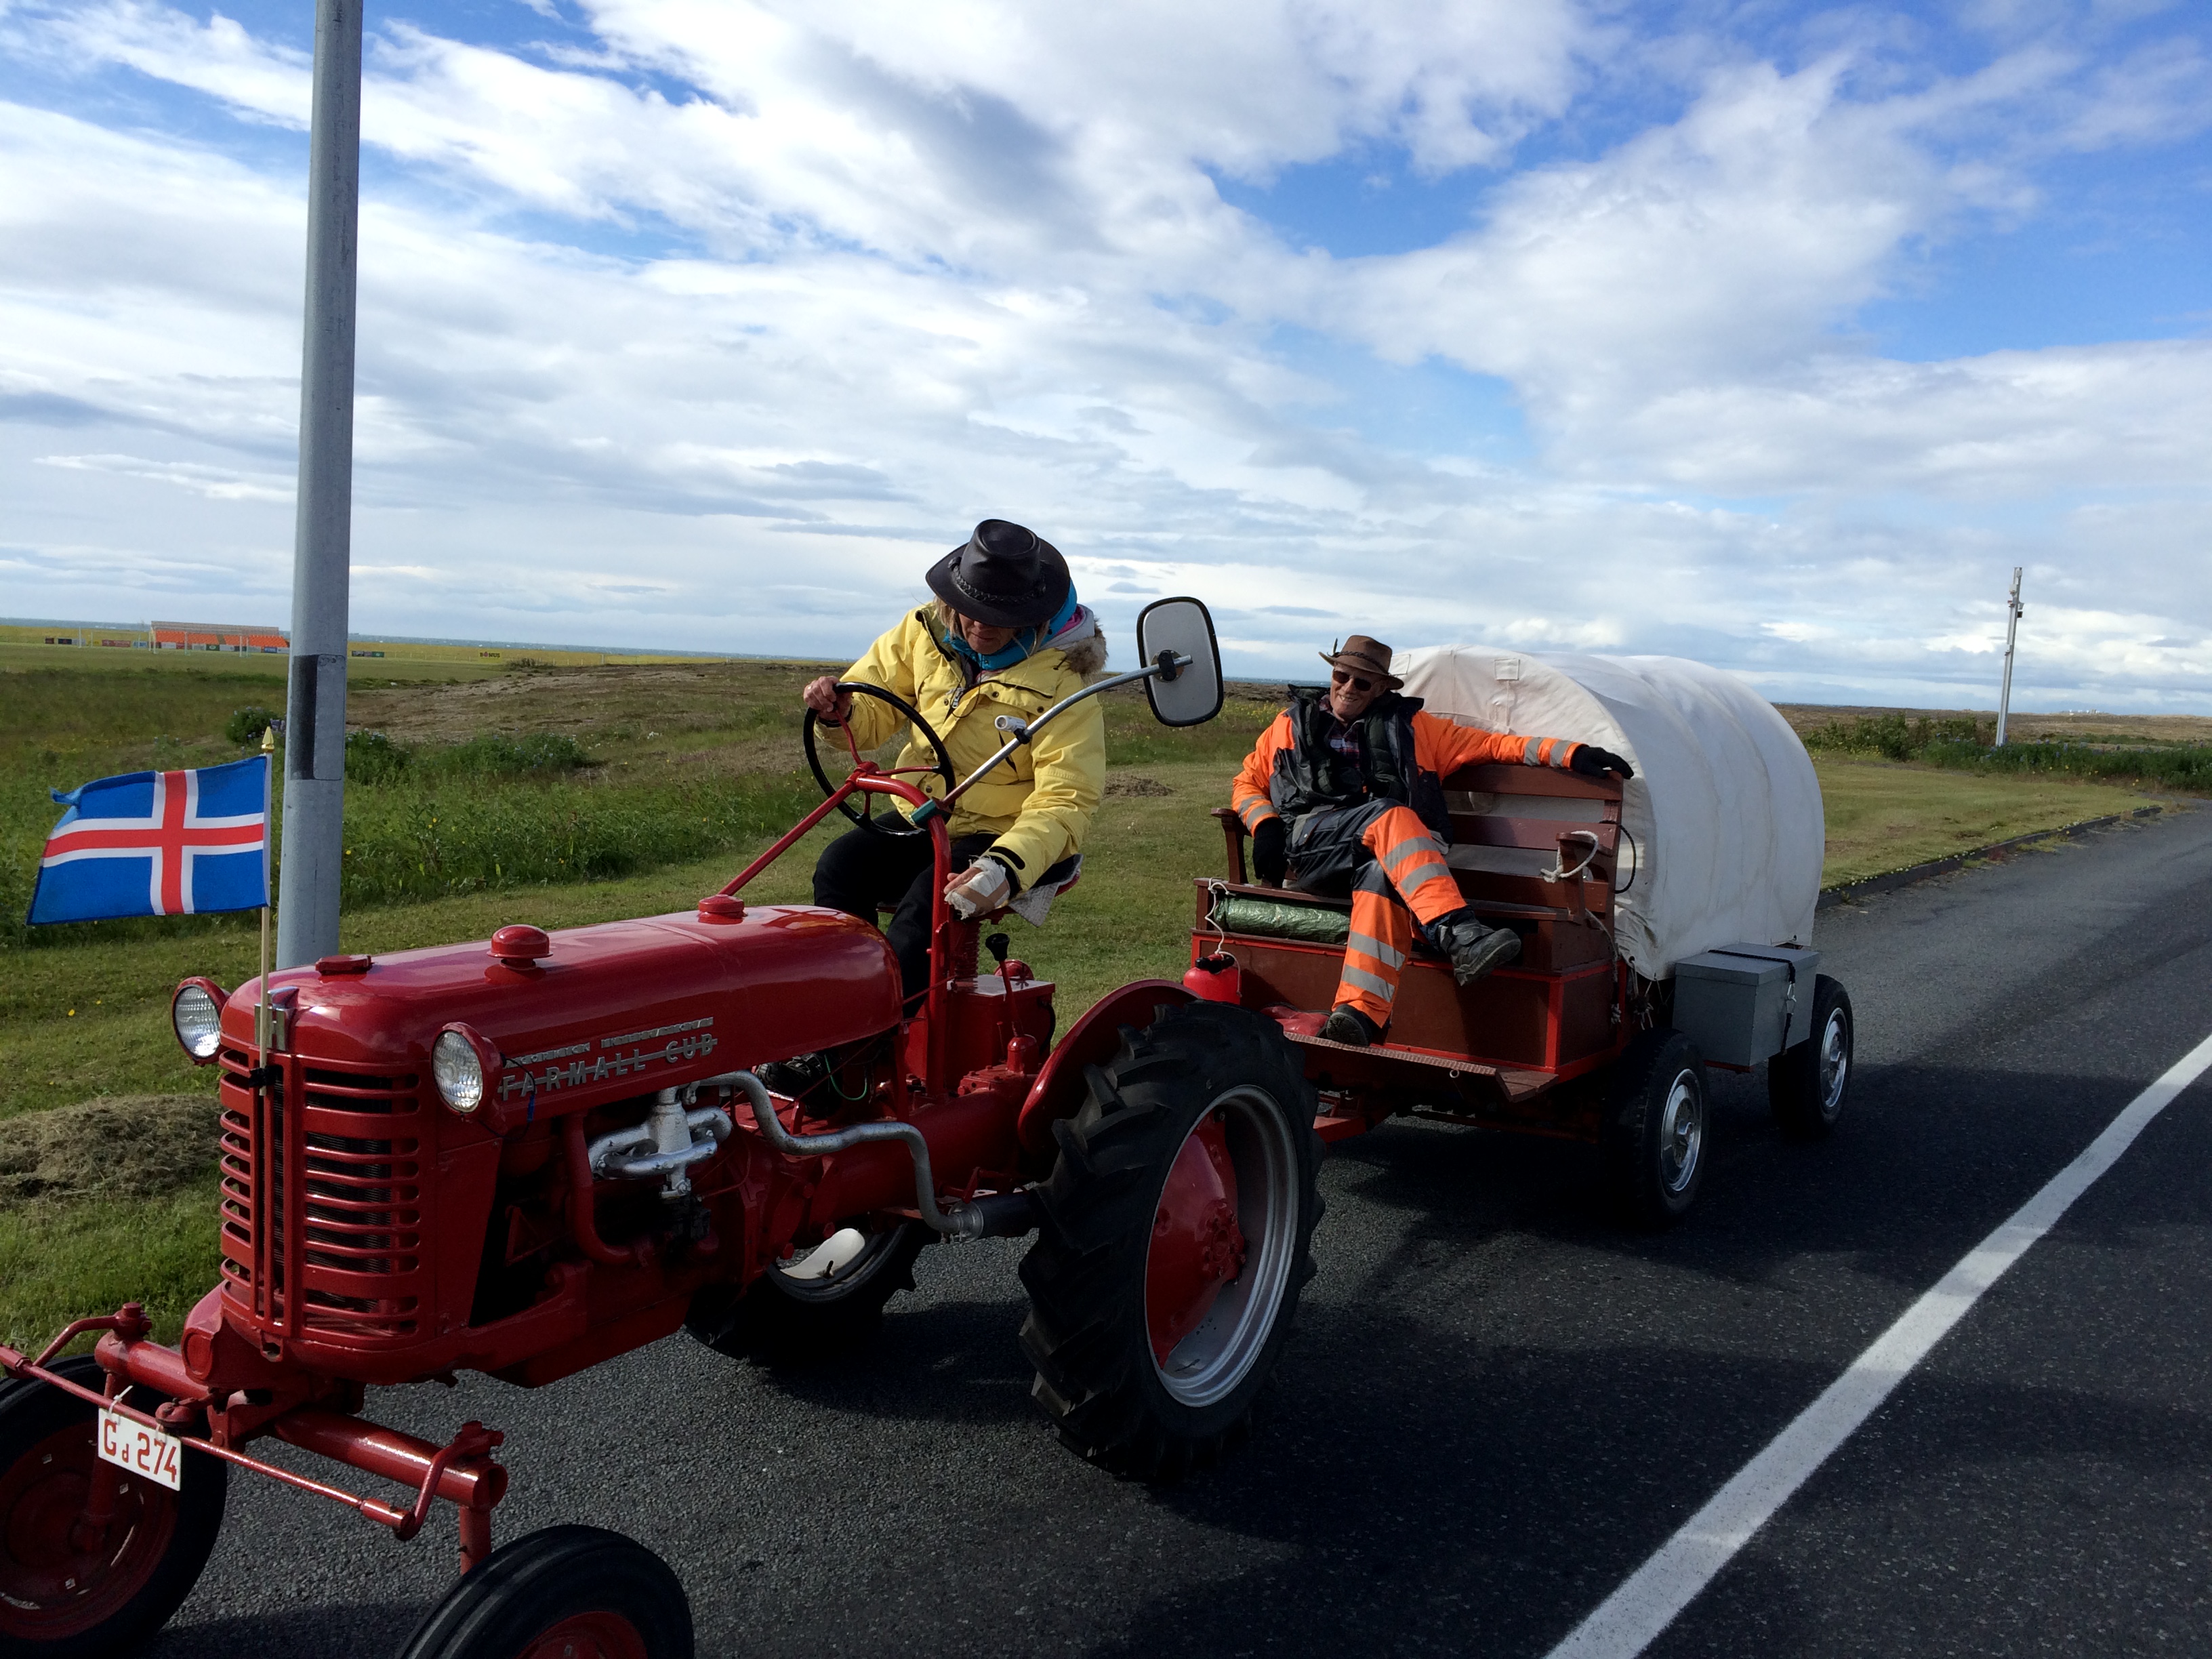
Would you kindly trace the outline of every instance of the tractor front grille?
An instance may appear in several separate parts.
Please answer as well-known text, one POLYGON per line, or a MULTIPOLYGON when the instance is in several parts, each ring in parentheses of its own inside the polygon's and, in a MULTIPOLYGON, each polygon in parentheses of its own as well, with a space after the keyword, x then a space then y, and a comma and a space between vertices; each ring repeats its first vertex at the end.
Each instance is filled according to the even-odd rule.
POLYGON ((425 1266, 421 1103, 415 1075, 374 1074, 363 1068, 302 1058, 284 1066, 284 1085, 258 1094, 247 1085, 251 1053, 226 1047, 222 1053, 221 1182, 222 1272, 228 1297, 267 1331, 375 1346, 412 1337, 429 1292, 425 1266))

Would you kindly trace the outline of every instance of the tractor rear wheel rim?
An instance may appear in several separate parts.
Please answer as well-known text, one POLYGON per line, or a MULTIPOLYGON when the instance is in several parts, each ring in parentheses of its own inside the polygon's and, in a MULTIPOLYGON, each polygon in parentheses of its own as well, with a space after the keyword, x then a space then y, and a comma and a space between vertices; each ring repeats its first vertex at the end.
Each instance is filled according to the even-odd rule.
POLYGON ((1832 1010, 1823 1030, 1818 1055, 1818 1104, 1824 1119, 1832 1119, 1839 1110, 1850 1065, 1847 1020, 1843 1010, 1839 1007, 1832 1010))
POLYGON ((594 1611, 569 1615, 537 1636, 516 1659, 650 1659, 643 1637, 628 1618, 612 1611, 594 1611))
POLYGON ((1659 1126, 1659 1175, 1662 1186, 1669 1196, 1679 1195, 1687 1188, 1696 1172, 1702 1146, 1703 1102, 1694 1073, 1686 1069, 1678 1072, 1670 1086, 1659 1126))
POLYGON ((176 1528, 175 1494, 98 1459, 90 1419, 52 1433, 31 1447, 0 1478, 0 1636, 28 1641, 56 1642, 96 1629, 119 1613, 142 1590, 160 1566, 176 1528), (88 1547, 77 1532, 92 1481, 112 1480, 116 1486, 113 1516, 95 1543, 88 1547))
POLYGON ((1275 1327, 1294 1264, 1297 1205, 1297 1164, 1288 1116, 1271 1095, 1246 1085, 1224 1092, 1200 1115, 1173 1161, 1156 1211, 1153 1237, 1148 1241, 1146 1297, 1146 1335, 1158 1378, 1169 1395, 1186 1407, 1202 1409, 1232 1394, 1260 1360, 1275 1327), (1222 1193, 1234 1211, 1234 1223, 1199 1267, 1175 1256, 1161 1225, 1189 1212, 1194 1180, 1203 1181, 1204 1170, 1188 1158, 1204 1139, 1224 1150, 1234 1175, 1222 1193), (1195 1324, 1187 1329, 1189 1280, 1194 1270, 1212 1291, 1195 1324))

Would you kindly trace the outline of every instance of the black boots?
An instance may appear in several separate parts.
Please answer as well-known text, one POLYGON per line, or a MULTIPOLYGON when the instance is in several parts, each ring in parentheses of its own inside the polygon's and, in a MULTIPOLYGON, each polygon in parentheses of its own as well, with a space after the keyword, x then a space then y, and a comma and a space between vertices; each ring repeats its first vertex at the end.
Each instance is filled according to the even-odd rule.
POLYGON ((1423 933, 1428 941, 1451 961, 1455 981, 1463 988, 1480 979, 1495 968, 1518 957, 1522 946, 1518 935, 1510 929, 1490 927, 1475 918, 1471 908, 1463 908, 1423 926, 1423 933))
POLYGON ((1380 1037, 1382 1030, 1361 1012, 1349 1004, 1334 1008, 1320 1027, 1318 1034, 1322 1039, 1353 1047, 1369 1047, 1380 1037))

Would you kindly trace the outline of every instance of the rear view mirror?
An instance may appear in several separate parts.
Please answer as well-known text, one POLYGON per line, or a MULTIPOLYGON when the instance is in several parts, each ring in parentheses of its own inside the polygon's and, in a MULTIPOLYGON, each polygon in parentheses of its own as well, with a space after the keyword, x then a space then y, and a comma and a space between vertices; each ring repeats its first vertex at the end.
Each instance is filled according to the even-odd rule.
POLYGON ((1160 665, 1163 670, 1143 682, 1154 715, 1162 724, 1175 727, 1194 726, 1212 719, 1223 704, 1223 692, 1218 651, 1209 614, 1203 604, 1193 598, 1171 598, 1154 601, 1140 613, 1137 624, 1138 650, 1146 670, 1160 665))

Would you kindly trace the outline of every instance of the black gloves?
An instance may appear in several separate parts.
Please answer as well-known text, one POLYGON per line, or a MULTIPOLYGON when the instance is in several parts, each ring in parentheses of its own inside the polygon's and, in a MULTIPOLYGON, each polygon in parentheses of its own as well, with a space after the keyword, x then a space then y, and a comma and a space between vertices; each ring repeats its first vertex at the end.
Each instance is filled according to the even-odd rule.
POLYGON ((1262 821, 1251 835, 1253 868, 1261 884, 1281 885, 1287 872, 1286 831, 1284 822, 1280 817, 1271 817, 1262 821))
POLYGON ((1626 759, 1606 750, 1588 744, 1577 746, 1570 762, 1570 770, 1579 775, 1595 776, 1607 771, 1615 772, 1625 780, 1635 776, 1632 764, 1626 759))

